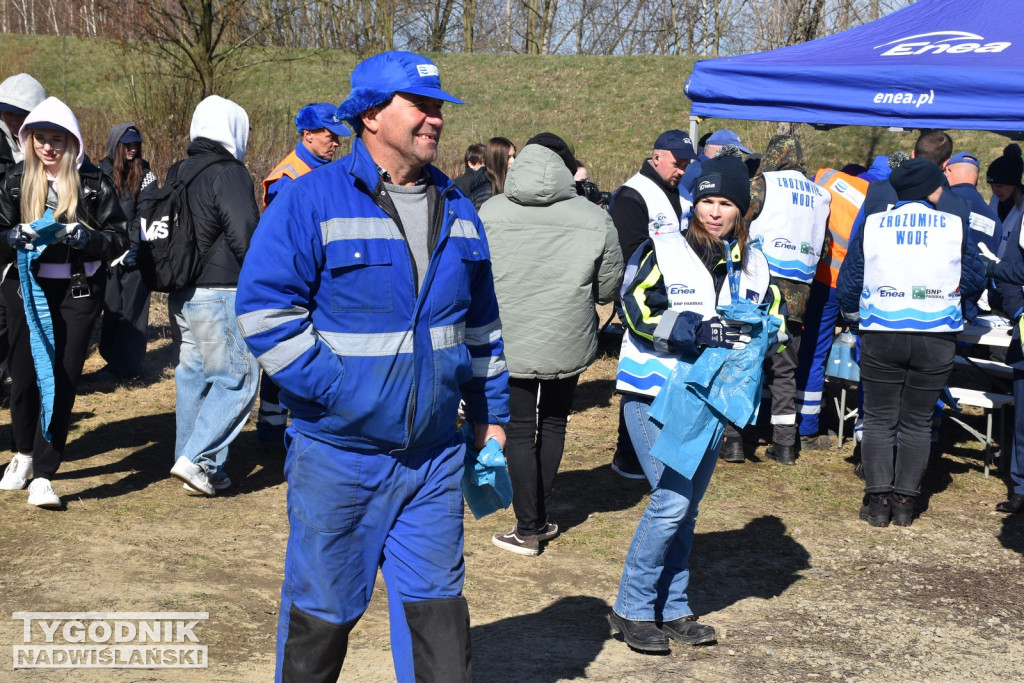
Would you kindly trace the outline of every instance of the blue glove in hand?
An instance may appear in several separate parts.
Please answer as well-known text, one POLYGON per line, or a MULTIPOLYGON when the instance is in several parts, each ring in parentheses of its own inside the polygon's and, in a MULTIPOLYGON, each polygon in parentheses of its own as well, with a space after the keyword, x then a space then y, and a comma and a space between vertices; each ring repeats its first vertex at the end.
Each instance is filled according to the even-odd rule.
POLYGON ((28 223, 22 223, 6 231, 6 238, 9 245, 13 248, 30 251, 34 250, 34 240, 40 236, 28 223))
POLYGON ((723 320, 718 317, 714 317, 701 322, 696 335, 696 342, 701 346, 735 349, 743 349, 751 340, 750 332, 752 326, 742 323, 735 323, 723 320))

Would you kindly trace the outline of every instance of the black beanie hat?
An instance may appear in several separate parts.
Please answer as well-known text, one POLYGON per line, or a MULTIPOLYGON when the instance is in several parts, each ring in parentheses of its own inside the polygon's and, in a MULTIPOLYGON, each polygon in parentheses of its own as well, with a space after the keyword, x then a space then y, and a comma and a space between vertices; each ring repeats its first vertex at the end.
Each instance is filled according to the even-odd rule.
POLYGON ((943 173, 936 164, 925 159, 919 158, 912 158, 904 162, 890 173, 889 180, 900 201, 910 201, 924 199, 943 183, 943 173))
POLYGON ((1021 186, 1022 176, 1024 172, 1024 161, 1020 147, 1016 144, 1011 143, 1004 148, 1003 155, 992 162, 987 169, 986 176, 987 182, 1017 187, 1021 186))
POLYGON ((738 148, 732 145, 726 145, 713 159, 703 162, 700 175, 696 180, 693 187, 693 200, 695 204, 700 198, 708 195, 725 197, 737 205, 742 216, 747 213, 750 203, 750 178, 749 173, 738 148))
POLYGON ((560 156, 572 175, 577 172, 578 165, 573 153, 566 142, 562 138, 552 133, 546 132, 535 135, 527 141, 526 145, 537 144, 545 147, 555 152, 560 156))

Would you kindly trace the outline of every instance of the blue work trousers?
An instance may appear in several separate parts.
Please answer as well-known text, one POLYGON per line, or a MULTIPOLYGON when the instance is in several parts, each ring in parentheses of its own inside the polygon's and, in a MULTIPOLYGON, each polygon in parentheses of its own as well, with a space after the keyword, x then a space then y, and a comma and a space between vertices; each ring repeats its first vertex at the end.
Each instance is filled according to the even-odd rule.
MULTIPOLYGON (((446 605, 451 598, 461 601, 465 570, 463 556, 463 497, 461 486, 465 445, 454 437, 448 446, 405 455, 348 451, 310 438, 291 427, 285 434, 288 450, 285 465, 289 527, 277 644, 277 681, 281 681, 284 662, 311 658, 325 661, 324 670, 341 669, 347 645, 347 633, 368 607, 379 568, 387 588, 391 635, 391 648, 398 682, 415 681, 418 673, 414 666, 414 644, 430 637, 411 629, 407 616, 416 613, 417 606, 446 605), (323 652, 323 639, 304 639, 310 624, 326 626, 325 633, 346 629, 335 652, 323 652), (308 643, 308 652, 295 651, 303 643, 308 643)), ((468 613, 462 623, 450 627, 468 645, 468 613)))
POLYGON ((832 347, 836 327, 840 322, 840 310, 836 289, 815 280, 811 286, 809 297, 803 318, 804 326, 795 375, 797 396, 797 409, 800 415, 799 436, 816 436, 819 432, 819 423, 825 378, 825 366, 832 347))

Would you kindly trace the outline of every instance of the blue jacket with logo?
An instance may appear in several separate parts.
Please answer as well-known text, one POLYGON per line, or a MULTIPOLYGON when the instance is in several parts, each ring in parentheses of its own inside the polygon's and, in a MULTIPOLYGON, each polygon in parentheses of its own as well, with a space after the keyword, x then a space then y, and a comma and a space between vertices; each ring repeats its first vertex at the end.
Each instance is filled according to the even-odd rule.
POLYGON ((487 242, 472 203, 434 166, 427 166, 431 257, 419 292, 414 262, 398 216, 384 188, 376 165, 360 139, 355 139, 351 155, 306 174, 289 184, 263 214, 241 273, 236 302, 239 327, 260 364, 282 390, 281 399, 291 412, 294 427, 308 436, 349 450, 394 453, 413 452, 452 443, 459 402, 464 398, 466 418, 478 423, 504 424, 508 419, 508 380, 487 242))

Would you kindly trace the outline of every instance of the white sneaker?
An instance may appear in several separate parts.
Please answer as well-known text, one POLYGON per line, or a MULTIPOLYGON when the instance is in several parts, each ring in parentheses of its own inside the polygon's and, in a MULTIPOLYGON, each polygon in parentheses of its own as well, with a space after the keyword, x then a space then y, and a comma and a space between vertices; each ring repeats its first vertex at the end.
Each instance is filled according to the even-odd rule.
POLYGON ((0 479, 0 489, 5 490, 21 490, 25 488, 33 471, 33 457, 24 455, 14 455, 0 479))
MULTIPOLYGON (((221 491, 231 487, 232 481, 225 475, 222 479, 216 480, 210 480, 215 491, 221 491)), ((187 483, 183 483, 183 489, 190 492, 195 493, 198 491, 187 483)))
POLYGON ((57 508, 61 506, 61 500, 55 493, 52 487, 50 480, 42 478, 34 478, 29 486, 29 492, 28 503, 43 508, 57 508))
POLYGON ((215 495, 215 490, 205 470, 200 466, 194 463, 184 456, 179 456, 171 470, 170 474, 175 477, 182 480, 188 487, 195 491, 203 494, 209 496, 215 495))

